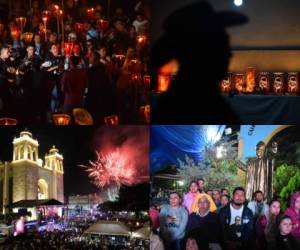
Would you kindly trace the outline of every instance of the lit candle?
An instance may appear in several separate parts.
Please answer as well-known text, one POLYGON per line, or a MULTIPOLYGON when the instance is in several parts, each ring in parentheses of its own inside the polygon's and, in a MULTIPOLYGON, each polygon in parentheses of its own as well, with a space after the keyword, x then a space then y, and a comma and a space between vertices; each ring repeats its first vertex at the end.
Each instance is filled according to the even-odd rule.
POLYGON ((244 74, 236 74, 234 79, 235 89, 238 93, 243 93, 245 88, 244 74))
POLYGON ((73 43, 64 43, 64 53, 66 56, 70 56, 73 48, 73 43))
POLYGON ((21 33, 22 33, 24 28, 26 24, 26 20, 28 20, 24 17, 18 17, 17 19, 16 17, 16 22, 17 24, 20 28, 21 29, 21 33))
POLYGON ((147 124, 151 123, 150 122, 150 105, 145 105, 147 106, 142 106, 140 107, 140 111, 142 118, 143 122, 147 124))
POLYGON ((157 91, 160 92, 166 92, 168 89, 170 84, 171 78, 171 76, 169 75, 162 74, 158 74, 158 78, 157 91))
POLYGON ((228 73, 226 78, 221 81, 221 92, 224 93, 229 93, 231 92, 232 80, 232 73, 228 73))
POLYGON ((26 32, 22 34, 23 39, 27 44, 31 42, 33 37, 33 33, 29 32, 26 32))
POLYGON ((117 54, 114 56, 116 60, 118 66, 121 67, 123 64, 125 60, 126 56, 122 54, 117 54))
POLYGON ((103 19, 99 19, 98 21, 97 19, 97 24, 100 31, 103 32, 107 29, 108 25, 108 21, 103 19))
POLYGON ((89 8, 91 9, 87 9, 87 18, 90 19, 95 19, 95 12, 94 8, 89 8))
POLYGON ((117 115, 112 115, 114 116, 108 116, 104 117, 105 124, 108 125, 118 125, 119 123, 119 119, 117 115))
POLYGON ((284 85, 284 74, 281 72, 275 72, 274 74, 273 91, 274 94, 281 94, 283 93, 284 85))
POLYGON ((17 28, 13 28, 11 31, 11 36, 15 39, 16 39, 20 36, 20 32, 17 28))
POLYGON ((246 77, 246 87, 245 92, 250 93, 254 92, 256 83, 255 81, 256 73, 255 68, 251 67, 250 66, 247 70, 246 77))
POLYGON ((145 45, 147 40, 147 37, 144 35, 138 35, 136 38, 138 43, 141 45, 145 45))
POLYGON ((69 125, 71 118, 69 115, 65 114, 53 114, 52 117, 53 117, 53 121, 55 125, 69 125))
POLYGON ((260 92, 265 94, 269 92, 270 90, 270 77, 269 72, 261 72, 259 75, 258 85, 260 92))
POLYGON ((144 75, 143 79, 144 83, 146 89, 149 90, 150 88, 151 80, 150 75, 144 75))
POLYGON ((299 90, 298 73, 297 72, 293 72, 288 74, 288 93, 292 94, 296 94, 300 91, 299 90))
POLYGON ((83 23, 75 23, 75 31, 77 34, 81 34, 81 32, 82 32, 84 27, 83 23))

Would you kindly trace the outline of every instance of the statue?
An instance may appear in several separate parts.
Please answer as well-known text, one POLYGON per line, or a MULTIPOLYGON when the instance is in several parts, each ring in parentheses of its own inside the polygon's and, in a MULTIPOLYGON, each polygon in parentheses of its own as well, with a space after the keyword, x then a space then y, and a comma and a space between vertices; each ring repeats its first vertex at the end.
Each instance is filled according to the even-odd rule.
POLYGON ((274 168, 274 156, 277 152, 277 143, 273 141, 272 145, 271 150, 267 152, 265 143, 261 141, 256 145, 256 154, 257 158, 248 163, 247 165, 239 161, 239 168, 247 173, 246 182, 246 199, 251 200, 253 193, 258 190, 262 191, 269 202, 271 200, 273 195, 272 176, 274 168))

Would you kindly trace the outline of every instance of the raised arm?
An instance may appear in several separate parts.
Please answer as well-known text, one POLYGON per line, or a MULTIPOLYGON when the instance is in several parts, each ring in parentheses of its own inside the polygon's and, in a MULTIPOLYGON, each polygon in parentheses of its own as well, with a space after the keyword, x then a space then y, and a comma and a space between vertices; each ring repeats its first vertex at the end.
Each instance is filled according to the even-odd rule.
POLYGON ((239 160, 237 161, 238 165, 238 168, 242 170, 243 171, 247 172, 248 166, 244 163, 239 160))

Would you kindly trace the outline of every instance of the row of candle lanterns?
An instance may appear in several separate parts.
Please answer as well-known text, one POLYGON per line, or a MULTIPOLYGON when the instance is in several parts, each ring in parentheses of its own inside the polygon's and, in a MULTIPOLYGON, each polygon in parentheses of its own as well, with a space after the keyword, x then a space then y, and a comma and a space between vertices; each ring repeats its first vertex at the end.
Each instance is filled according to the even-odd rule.
MULTIPOLYGON (((79 125, 91 125, 93 124, 93 120, 91 116, 86 110, 82 109, 74 109, 73 113, 74 117, 75 123, 79 125)), ((63 126, 70 125, 71 121, 72 120, 70 115, 62 113, 57 113, 52 115, 52 120, 55 126, 56 125, 61 125, 63 126)), ((150 105, 143 105, 145 106, 140 106, 139 111, 141 119, 142 122, 146 124, 150 124, 150 105)), ((106 125, 119 125, 120 120, 118 115, 112 115, 104 117, 104 121, 106 125)), ((0 118, 0 126, 3 125, 5 126, 10 125, 17 125, 18 121, 16 119, 12 118, 4 117, 5 118, 0 118)))
POLYGON ((284 72, 259 72, 257 75, 254 67, 248 67, 246 74, 239 74, 228 73, 226 78, 221 81, 219 86, 223 93, 237 93, 241 94, 246 93, 274 94, 279 95, 286 94, 284 93, 295 95, 299 94, 299 79, 298 72, 282 73, 284 72))
MULTIPOLYGON (((47 30, 47 24, 51 17, 52 17, 56 18, 57 22, 57 32, 59 36, 60 34, 60 28, 61 30, 63 39, 64 39, 64 31, 63 12, 58 5, 54 5, 50 7, 51 11, 47 10, 42 11, 42 20, 45 27, 45 34, 47 30), (61 24, 61 28, 60 27, 61 24)), ((27 19, 26 17, 21 16, 16 18, 16 21, 17 27, 10 31, 13 37, 17 37, 21 34, 23 33, 23 29, 24 29, 26 25, 27 19)), ((100 32, 105 32, 108 27, 109 22, 107 20, 103 19, 98 19, 96 22, 100 32)), ((87 17, 90 21, 95 19, 95 10, 94 8, 91 8, 87 9, 87 17)), ((84 25, 81 23, 76 23, 75 25, 75 29, 76 33, 81 33, 84 29, 84 25)), ((0 23, 0 34, 4 29, 4 25, 0 23)), ((145 38, 141 37, 139 39, 141 43, 145 43, 145 38)), ((45 36, 45 40, 47 40, 47 36, 45 36)))

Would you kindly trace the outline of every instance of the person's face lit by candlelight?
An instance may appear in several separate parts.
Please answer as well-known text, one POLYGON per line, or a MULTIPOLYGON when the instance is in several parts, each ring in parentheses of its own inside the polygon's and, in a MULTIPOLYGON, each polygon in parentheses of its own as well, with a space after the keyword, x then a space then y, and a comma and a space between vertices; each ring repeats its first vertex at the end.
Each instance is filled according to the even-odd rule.
POLYGON ((53 55, 53 56, 57 57, 59 54, 59 49, 58 45, 53 44, 51 47, 51 50, 50 50, 53 55))

